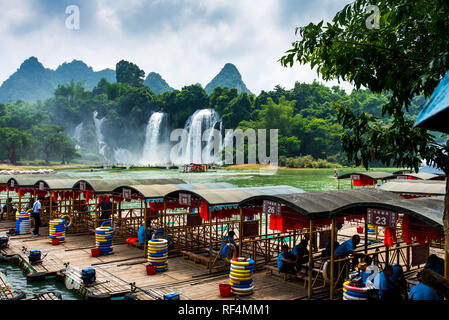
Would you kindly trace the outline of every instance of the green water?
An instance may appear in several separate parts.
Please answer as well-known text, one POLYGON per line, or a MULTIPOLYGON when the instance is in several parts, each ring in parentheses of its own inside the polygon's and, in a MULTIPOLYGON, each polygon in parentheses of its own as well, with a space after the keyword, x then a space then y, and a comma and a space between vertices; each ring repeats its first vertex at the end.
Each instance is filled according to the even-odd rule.
MULTIPOLYGON (((104 178, 151 178, 155 179, 170 178, 178 178, 190 183, 221 182, 226 182, 234 184, 240 187, 279 185, 290 185, 311 192, 334 190, 338 188, 337 179, 333 178, 334 169, 280 169, 274 172, 266 170, 233 170, 219 169, 203 173, 183 173, 176 170, 139 170, 135 169, 127 170, 120 170, 114 169, 112 170, 62 170, 58 171, 76 179, 79 177, 100 176, 104 178)), ((340 181, 340 188, 345 189, 350 188, 350 179, 345 179, 340 181)), ((348 168, 348 169, 339 170, 339 174, 354 172, 361 172, 365 170, 348 168)), ((392 172, 398 169, 383 169, 375 169, 372 171, 381 171, 392 172)))
POLYGON ((60 282, 55 279, 49 279, 43 282, 27 282, 26 276, 23 272, 20 267, 10 263, 0 263, 0 271, 6 275, 11 286, 17 291, 21 291, 25 292, 27 298, 32 298, 35 294, 39 294, 49 292, 58 292, 62 294, 62 300, 81 300, 83 299, 73 291, 66 288, 64 283, 60 282))

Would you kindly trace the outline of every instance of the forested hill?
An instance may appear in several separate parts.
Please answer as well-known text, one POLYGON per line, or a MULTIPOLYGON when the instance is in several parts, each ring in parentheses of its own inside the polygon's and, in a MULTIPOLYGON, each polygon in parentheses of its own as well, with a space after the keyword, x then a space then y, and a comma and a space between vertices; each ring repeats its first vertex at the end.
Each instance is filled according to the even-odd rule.
POLYGON ((170 87, 166 81, 162 78, 160 74, 154 72, 150 72, 144 82, 144 86, 145 85, 151 89, 154 93, 158 94, 174 90, 174 88, 170 87))
POLYGON ((237 88, 238 93, 245 92, 251 95, 251 93, 246 86, 242 79, 242 77, 236 66, 228 62, 217 75, 212 79, 210 83, 206 85, 205 90, 208 94, 212 93, 213 89, 217 87, 228 88, 237 88))
MULTIPOLYGON (((84 81, 83 87, 87 90, 92 90, 103 77, 110 83, 116 83, 116 71, 111 69, 106 69, 99 71, 95 71, 81 60, 74 60, 69 63, 64 63, 54 70, 44 67, 40 61, 35 57, 31 57, 22 63, 18 70, 7 79, 0 87, 0 103, 10 103, 19 100, 30 102, 42 101, 53 96, 54 91, 58 85, 64 85, 69 84, 72 80, 76 83, 84 81)), ((233 64, 227 63, 205 88, 206 92, 210 94, 214 88, 219 87, 236 88, 239 93, 244 92, 251 94, 243 81, 240 73, 233 64)), ((151 89, 154 93, 159 94, 175 90, 164 80, 160 74, 151 71, 144 80, 143 84, 151 89)))
POLYGON ((78 60, 74 60, 69 63, 64 63, 55 70, 46 68, 40 63, 36 57, 30 57, 21 64, 20 68, 5 81, 0 88, 0 102, 6 103, 21 100, 32 102, 40 100, 44 100, 53 96, 54 91, 59 84, 68 84, 72 79, 76 82, 84 81, 84 87, 89 90, 92 90, 102 78, 106 78, 110 82, 115 82, 115 71, 110 69, 101 70, 97 72, 83 62, 78 60))
MULTIPOLYGON (((324 166, 334 163, 347 164, 346 156, 342 151, 340 138, 343 133, 334 105, 347 106, 357 114, 366 112, 380 118, 385 127, 391 125, 391 119, 382 116, 382 107, 389 102, 390 94, 375 94, 368 90, 355 90, 348 93, 336 86, 331 88, 315 81, 309 84, 297 82, 291 90, 276 86, 273 90, 263 91, 258 96, 230 88, 215 87, 209 95, 200 85, 192 85, 158 94, 145 85, 145 73, 135 64, 123 60, 116 64, 117 82, 112 83, 103 77, 92 90, 87 90, 81 82, 58 86, 51 97, 38 103, 18 102, 11 104, 0 104, 0 140, 2 144, 0 159, 8 159, 12 162, 37 159, 68 161, 79 155, 86 159, 101 161, 98 138, 95 128, 95 119, 103 119, 101 125, 105 143, 111 150, 127 149, 135 154, 141 154, 150 117, 155 112, 165 112, 168 116, 170 129, 184 128, 190 116, 200 109, 212 108, 221 116, 223 129, 279 129, 279 164, 293 167, 324 166)), ((425 101, 422 97, 415 97, 405 117, 414 118, 425 101)), ((31 61, 31 66, 42 73, 50 72, 31 61)))

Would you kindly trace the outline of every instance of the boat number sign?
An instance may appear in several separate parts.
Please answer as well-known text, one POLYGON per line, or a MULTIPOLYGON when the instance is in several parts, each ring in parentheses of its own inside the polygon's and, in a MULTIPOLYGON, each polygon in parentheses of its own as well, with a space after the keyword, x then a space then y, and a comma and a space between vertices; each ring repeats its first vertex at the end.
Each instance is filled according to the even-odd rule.
POLYGON ((184 205, 191 205, 191 194, 181 193, 179 193, 179 204, 184 205))
POLYGON ((44 189, 44 182, 39 182, 39 190, 43 191, 44 189))
POLYGON ((281 215, 281 204, 277 202, 273 201, 265 200, 263 202, 263 212, 267 214, 281 215))
POLYGON ((123 198, 126 199, 131 199, 131 189, 123 188, 123 198))
POLYGON ((367 211, 367 223, 373 225, 385 227, 394 228, 396 225, 397 220, 398 216, 396 212, 387 210, 377 209, 368 208, 367 211))
POLYGON ((360 180, 360 175, 352 175, 350 176, 351 180, 360 180))
POLYGON ((80 189, 81 191, 85 191, 86 189, 86 182, 80 182, 80 189))

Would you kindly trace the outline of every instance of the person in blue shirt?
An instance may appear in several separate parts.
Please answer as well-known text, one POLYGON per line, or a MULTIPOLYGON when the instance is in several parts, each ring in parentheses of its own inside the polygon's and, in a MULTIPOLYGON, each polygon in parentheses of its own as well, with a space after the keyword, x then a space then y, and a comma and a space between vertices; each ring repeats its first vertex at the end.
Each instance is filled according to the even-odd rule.
MULTIPOLYGON (((329 238, 325 245, 325 249, 322 252, 321 256, 324 257, 329 257, 331 254, 331 239, 329 238)), ((337 237, 338 231, 342 228, 342 224, 338 222, 337 221, 336 228, 336 233, 335 237, 337 237)), ((334 243, 334 250, 339 247, 340 243, 339 242, 335 240, 334 243)))
POLYGON ((295 258, 296 262, 296 266, 298 273, 298 277, 302 278, 305 275, 301 272, 304 267, 306 273, 308 269, 308 267, 307 266, 303 267, 303 264, 307 262, 308 262, 309 251, 307 250, 308 240, 304 239, 299 244, 295 245, 291 253, 295 258))
POLYGON ((355 255, 359 255, 359 254, 354 252, 357 246, 360 242, 360 236, 355 234, 352 238, 346 241, 339 246, 334 251, 334 256, 339 258, 343 258, 347 257, 352 254, 355 255))
POLYGON ((151 223, 151 220, 147 220, 146 225, 147 230, 146 231, 146 239, 145 238, 145 228, 144 224, 141 225, 138 231, 138 241, 140 244, 144 244, 145 242, 145 240, 147 241, 152 238, 151 237, 152 233, 149 227, 151 223))
POLYGON ((406 289, 402 289, 399 285, 392 281, 392 277, 394 272, 394 268, 390 265, 385 265, 383 272, 379 273, 377 277, 376 277, 374 281, 374 285, 378 288, 378 294, 379 300, 386 301, 402 301, 403 299, 401 293, 406 289))
POLYGON ((407 286, 407 285, 403 271, 403 268, 399 265, 397 264, 392 266, 393 272, 390 278, 390 280, 395 288, 399 289, 402 292, 406 292, 407 286))
POLYGON ((433 254, 429 255, 429 256, 425 266, 424 269, 429 269, 437 273, 442 276, 444 276, 444 259, 440 258, 437 255, 433 254))
POLYGON ((238 253, 238 246, 236 245, 234 240, 235 232, 231 230, 232 231, 229 231, 227 236, 222 237, 222 241, 220 245, 220 254, 223 259, 227 257, 227 253, 225 247, 226 244, 228 243, 232 244, 235 248, 235 252, 238 253))
POLYGON ((277 264, 279 271, 279 272, 286 273, 296 273, 295 267, 296 265, 296 261, 295 256, 288 252, 289 248, 288 246, 284 244, 281 248, 282 251, 279 254, 277 260, 277 264))
POLYGON ((418 274, 418 279, 420 283, 412 287, 409 293, 409 300, 442 300, 441 298, 436 291, 421 282, 421 273, 418 274))

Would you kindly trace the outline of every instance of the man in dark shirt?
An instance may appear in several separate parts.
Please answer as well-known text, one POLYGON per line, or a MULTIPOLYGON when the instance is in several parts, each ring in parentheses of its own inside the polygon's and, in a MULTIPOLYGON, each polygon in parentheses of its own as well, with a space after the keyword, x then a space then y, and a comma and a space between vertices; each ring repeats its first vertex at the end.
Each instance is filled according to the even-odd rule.
MULTIPOLYGON (((292 251, 292 255, 294 255, 296 260, 296 266, 298 273, 298 277, 302 278, 304 275, 304 273, 302 273, 303 264, 307 262, 308 262, 308 258, 309 252, 307 248, 308 242, 308 240, 303 240, 297 245, 295 245, 292 251)), ((308 266, 304 267, 305 271, 306 273, 308 269, 308 266)))
POLYGON ((100 215, 100 220, 108 220, 111 214, 112 203, 110 199, 106 198, 107 199, 103 198, 100 203, 101 214, 100 215))

